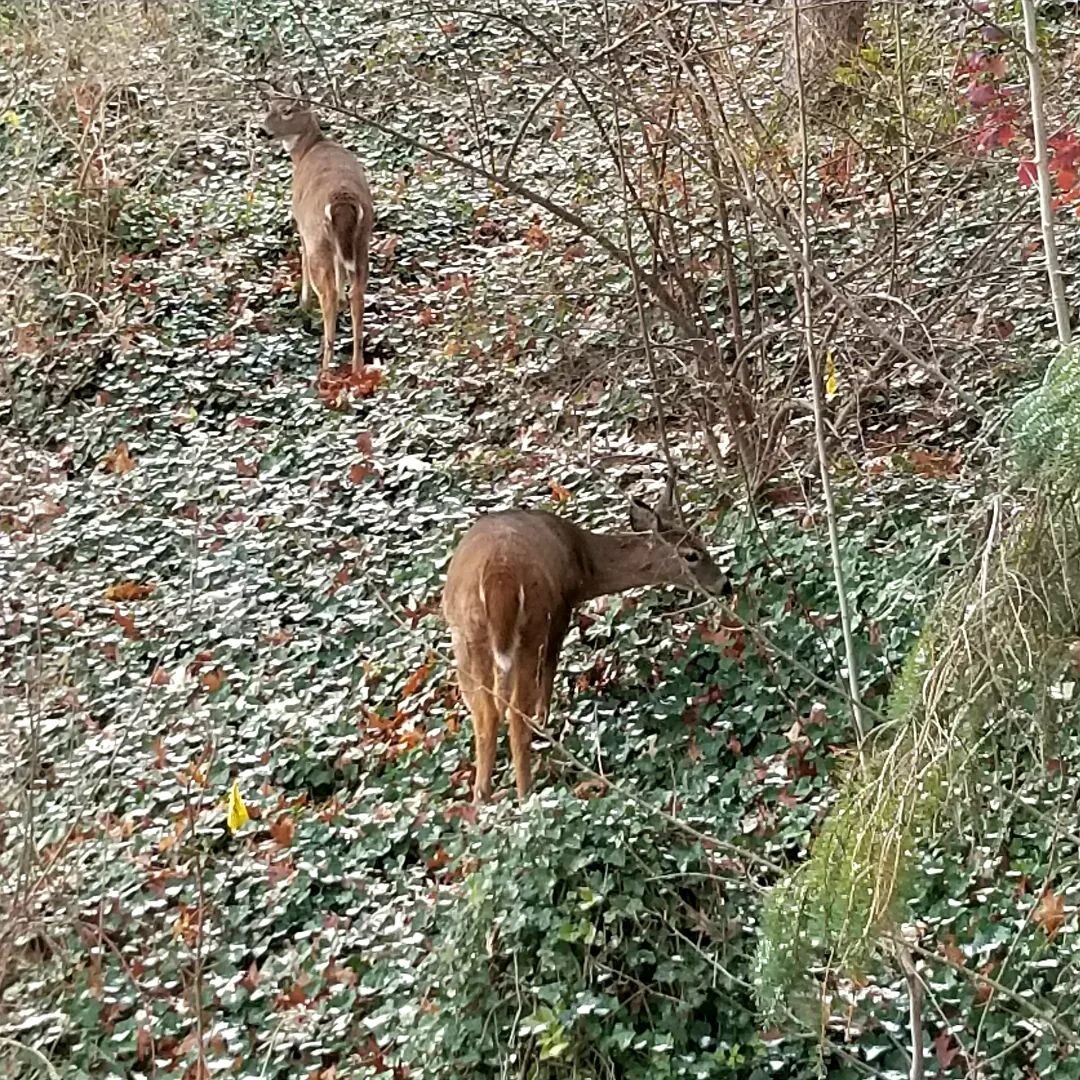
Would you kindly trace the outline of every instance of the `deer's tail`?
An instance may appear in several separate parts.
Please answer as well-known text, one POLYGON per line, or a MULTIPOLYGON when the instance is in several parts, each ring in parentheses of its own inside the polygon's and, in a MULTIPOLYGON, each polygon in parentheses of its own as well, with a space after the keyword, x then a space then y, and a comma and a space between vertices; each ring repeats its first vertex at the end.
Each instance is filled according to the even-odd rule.
POLYGON ((336 258, 344 267, 350 276, 356 271, 357 252, 364 215, 364 210, 357 198, 347 194, 339 194, 332 197, 325 207, 325 213, 335 251, 336 258))
POLYGON ((525 586, 507 574, 493 573, 482 579, 480 593, 491 635, 490 640, 494 664, 495 684, 493 688, 501 716, 509 705, 511 691, 511 677, 516 649, 518 645, 525 608, 525 586))

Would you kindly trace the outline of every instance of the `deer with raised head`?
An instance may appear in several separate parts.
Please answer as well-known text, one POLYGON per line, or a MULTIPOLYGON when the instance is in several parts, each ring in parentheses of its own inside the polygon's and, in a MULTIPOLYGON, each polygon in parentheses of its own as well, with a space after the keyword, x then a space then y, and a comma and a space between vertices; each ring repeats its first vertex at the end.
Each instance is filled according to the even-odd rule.
POLYGON ((323 318, 322 371, 332 365, 338 311, 347 288, 349 292, 353 337, 352 368, 355 374, 364 368, 362 336, 370 238, 374 222, 374 209, 366 173, 355 155, 322 133, 319 120, 298 83, 293 93, 267 97, 269 109, 262 126, 264 134, 282 142, 292 159, 292 209, 299 233, 301 261, 301 306, 308 306, 312 288, 317 295, 323 318))
POLYGON ((667 495, 655 509, 631 499, 630 532, 609 534, 588 531, 546 511, 510 510, 484 516, 468 529, 450 561, 443 597, 443 612, 451 630, 459 686, 473 719, 475 746, 475 802, 490 799, 499 725, 506 715, 518 798, 524 800, 532 783, 531 746, 533 724, 542 725, 548 712, 557 661, 574 608, 588 599, 647 585, 672 584, 714 591, 726 583, 726 576, 714 563, 699 537, 682 524, 672 505, 673 483, 669 481, 667 495))

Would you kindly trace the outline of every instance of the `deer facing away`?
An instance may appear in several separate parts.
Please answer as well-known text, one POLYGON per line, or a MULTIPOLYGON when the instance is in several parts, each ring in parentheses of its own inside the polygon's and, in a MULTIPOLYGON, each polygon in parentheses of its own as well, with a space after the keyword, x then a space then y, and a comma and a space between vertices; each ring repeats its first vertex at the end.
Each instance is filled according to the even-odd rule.
POLYGON ((451 630, 459 686, 473 719, 475 746, 475 801, 490 799, 499 723, 507 715, 518 798, 524 799, 532 783, 530 721, 543 724, 550 702, 556 665, 573 609, 588 599, 645 585, 674 584, 714 591, 727 581, 697 536, 679 524, 670 506, 670 493, 655 510, 632 500, 629 517, 633 533, 593 533, 545 511, 510 510, 481 517, 464 535, 450 562, 443 597, 443 611, 451 630))
POLYGON ((292 208, 300 239, 301 261, 301 305, 307 307, 312 287, 318 297, 323 320, 322 370, 328 369, 333 359, 337 315, 348 285, 353 335, 352 366, 354 373, 364 368, 362 339, 369 243, 374 221, 374 209, 366 174, 355 156, 338 143, 324 136, 316 112, 299 96, 279 96, 272 98, 263 125, 264 134, 282 141, 292 158, 292 208))

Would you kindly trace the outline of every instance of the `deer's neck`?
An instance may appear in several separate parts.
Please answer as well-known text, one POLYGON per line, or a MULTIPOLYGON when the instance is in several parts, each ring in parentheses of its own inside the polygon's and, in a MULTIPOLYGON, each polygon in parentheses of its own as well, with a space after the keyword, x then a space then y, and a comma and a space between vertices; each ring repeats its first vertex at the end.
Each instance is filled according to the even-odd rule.
POLYGON ((290 137, 285 143, 294 166, 319 142, 323 139, 322 131, 316 130, 290 137))
POLYGON ((671 568, 657 558, 656 542, 650 534, 636 533, 605 534, 584 532, 584 539, 589 564, 595 569, 592 577, 583 582, 582 600, 621 592, 636 587, 663 583, 670 580, 671 568))

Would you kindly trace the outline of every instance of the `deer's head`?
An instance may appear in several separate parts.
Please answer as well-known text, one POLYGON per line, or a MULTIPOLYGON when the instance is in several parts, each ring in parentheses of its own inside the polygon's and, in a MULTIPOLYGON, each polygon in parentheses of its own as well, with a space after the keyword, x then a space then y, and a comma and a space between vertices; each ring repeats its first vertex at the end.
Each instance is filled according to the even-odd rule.
POLYGON ((669 478, 664 497, 654 508, 637 499, 630 499, 630 523, 633 531, 652 534, 654 541, 654 557, 663 563, 666 581, 693 589, 699 587, 710 593, 725 592, 731 588, 727 575, 716 565, 699 535, 684 523, 674 501, 674 480, 669 478))
MULTIPOLYGON (((280 140, 289 151, 300 141, 320 132, 318 116, 311 107, 301 85, 297 82, 288 94, 276 91, 272 94, 262 93, 267 110, 262 126, 262 132, 268 137, 280 140)), ((271 84, 261 84, 261 88, 271 84)))

